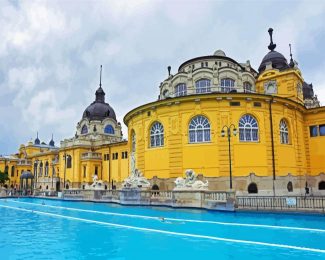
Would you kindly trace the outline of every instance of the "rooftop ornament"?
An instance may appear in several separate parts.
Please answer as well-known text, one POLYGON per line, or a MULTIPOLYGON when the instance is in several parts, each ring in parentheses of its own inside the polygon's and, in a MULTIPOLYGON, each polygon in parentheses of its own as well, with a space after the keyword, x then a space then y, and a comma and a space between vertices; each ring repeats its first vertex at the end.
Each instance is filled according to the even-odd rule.
POLYGON ((274 51, 275 47, 276 49, 276 44, 273 43, 273 40, 272 36, 273 32, 273 28, 269 28, 268 32, 270 36, 270 43, 268 47, 268 48, 270 51, 274 51))

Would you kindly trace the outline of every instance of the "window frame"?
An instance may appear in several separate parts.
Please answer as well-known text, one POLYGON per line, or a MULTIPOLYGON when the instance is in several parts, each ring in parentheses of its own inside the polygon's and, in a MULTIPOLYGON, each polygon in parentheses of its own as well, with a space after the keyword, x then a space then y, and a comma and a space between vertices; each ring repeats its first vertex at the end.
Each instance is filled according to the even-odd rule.
POLYGON ((188 141, 190 144, 201 143, 207 143, 211 142, 211 124, 209 120, 206 116, 202 115, 197 115, 192 118, 191 119, 188 125, 188 137, 189 137, 188 141))
POLYGON ((181 83, 177 84, 174 88, 175 92, 175 97, 186 96, 187 94, 187 88, 186 83, 181 83))
POLYGON ((236 89, 235 86, 235 82, 237 82, 233 79, 228 77, 224 78, 222 78, 220 82, 220 91, 223 93, 227 93, 231 92, 231 91, 236 89), (226 84, 224 83, 228 83, 227 82, 231 84, 226 84))
POLYGON ((156 121, 152 123, 150 129, 150 134, 149 138, 150 142, 150 148, 163 147, 164 145, 164 129, 163 124, 157 121, 156 121))
POLYGON ((211 80, 207 78, 202 78, 195 81, 195 85, 196 93, 197 94, 211 93, 211 80), (206 84, 203 84, 204 83, 206 84))
POLYGON ((281 119, 280 122, 279 127, 280 139, 280 143, 283 144, 290 144, 289 127, 287 121, 285 119, 281 119))
POLYGON ((259 142, 260 139, 259 134, 259 128, 257 119, 252 115, 250 114, 244 114, 244 115, 240 117, 238 125, 239 133, 239 141, 242 142, 251 142, 255 143, 259 142), (247 137, 249 136, 252 138, 248 140, 247 137), (251 119, 248 122, 247 118, 251 119), (250 127, 245 125, 249 125, 250 123, 250 127), (254 132, 254 131, 256 131, 255 135, 254 132), (253 137, 257 136, 256 137, 256 138, 253 137), (244 139, 242 138, 243 136, 244 138, 244 139), (255 124, 256 126, 253 125, 255 124), (248 134, 247 132, 248 130, 248 134))

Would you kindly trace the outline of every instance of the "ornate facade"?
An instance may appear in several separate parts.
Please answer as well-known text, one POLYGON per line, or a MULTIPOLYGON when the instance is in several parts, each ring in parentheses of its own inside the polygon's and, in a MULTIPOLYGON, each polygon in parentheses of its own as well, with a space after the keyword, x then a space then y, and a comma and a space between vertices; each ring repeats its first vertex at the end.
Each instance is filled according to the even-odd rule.
POLYGON ((8 170, 12 185, 17 184, 20 172, 25 169, 37 176, 37 188, 42 189, 83 188, 92 181, 92 176, 96 175, 103 181, 107 188, 120 187, 122 182, 129 174, 132 169, 141 171, 155 189, 170 190, 175 187, 174 181, 179 177, 183 177, 186 170, 191 169, 197 173, 200 180, 209 182, 209 190, 227 190, 232 187, 239 194, 304 194, 308 192, 314 194, 323 194, 325 187, 325 141, 325 107, 321 107, 313 91, 313 86, 305 82, 296 62, 291 57, 289 63, 282 54, 276 51, 271 29, 269 51, 262 60, 258 70, 253 69, 248 62, 240 63, 229 57, 220 49, 212 55, 194 58, 183 63, 174 76, 168 66, 168 78, 160 84, 158 100, 133 109, 125 115, 124 122, 128 128, 128 142, 122 139, 121 126, 116 120, 115 112, 105 101, 105 94, 101 86, 96 92, 96 99, 84 112, 81 120, 77 125, 77 131, 75 137, 61 141, 60 148, 54 146, 29 143, 20 147, 19 154, 0 158, 0 170, 8 170))

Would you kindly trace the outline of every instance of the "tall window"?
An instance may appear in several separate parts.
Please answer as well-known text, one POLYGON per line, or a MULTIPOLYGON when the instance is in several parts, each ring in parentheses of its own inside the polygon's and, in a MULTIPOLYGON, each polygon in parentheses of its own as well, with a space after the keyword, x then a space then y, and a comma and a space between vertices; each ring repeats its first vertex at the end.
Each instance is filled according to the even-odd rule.
POLYGON ((195 86, 196 84, 196 93, 207 93, 211 91, 211 81, 208 79, 201 79, 197 81, 196 80, 195 86))
POLYGON ((13 165, 11 168, 11 177, 14 177, 15 167, 13 165))
POLYGON ((49 164, 47 160, 45 164, 44 176, 48 176, 49 168, 49 164))
POLYGON ((67 168, 71 168, 72 166, 72 159, 71 155, 66 155, 66 166, 67 168))
POLYGON ((37 174, 37 169, 38 165, 37 162, 34 162, 34 176, 38 175, 37 174))
POLYGON ((246 81, 245 83, 244 81, 243 88, 244 86, 244 91, 245 93, 249 93, 253 92, 252 86, 251 83, 250 83, 246 81))
POLYGON ((249 142, 254 142, 258 141, 258 125, 257 120, 252 116, 247 114, 240 118, 239 123, 239 137, 240 141, 249 142))
POLYGON ((152 147, 156 147, 163 146, 164 144, 164 129, 162 124, 158 122, 156 122, 151 126, 150 135, 150 146, 152 147))
POLYGON ((83 166, 83 178, 86 178, 86 166, 83 166))
POLYGON ((227 93, 231 91, 232 90, 234 90, 235 82, 233 79, 227 78, 223 78, 225 79, 221 79, 221 92, 227 93))
POLYGON ((281 144, 289 144, 289 135, 288 126, 285 120, 283 118, 280 122, 280 140, 281 144))
POLYGON ((185 96, 187 94, 187 90, 186 85, 185 83, 181 83, 175 86, 175 96, 177 97, 181 96, 185 96))
POLYGON ((88 133, 88 129, 86 125, 83 125, 82 129, 81 130, 81 134, 87 134, 88 133))
POLYGON ((43 162, 41 162, 39 166, 39 176, 42 176, 43 172, 43 162))
POLYGON ((104 133, 109 134, 114 134, 114 130, 113 126, 108 124, 109 125, 106 125, 104 129, 104 133))
POLYGON ((191 121, 189 125, 189 142, 192 143, 208 142, 211 140, 210 137, 210 125, 209 120, 205 117, 201 115, 197 116, 195 116, 191 121))

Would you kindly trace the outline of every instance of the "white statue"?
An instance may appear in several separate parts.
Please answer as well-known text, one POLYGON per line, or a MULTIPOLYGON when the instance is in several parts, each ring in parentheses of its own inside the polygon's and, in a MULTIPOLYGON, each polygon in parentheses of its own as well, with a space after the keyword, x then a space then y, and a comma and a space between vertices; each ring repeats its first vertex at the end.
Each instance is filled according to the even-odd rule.
POLYGON ((186 177, 185 179, 181 177, 178 177, 175 181, 176 186, 175 186, 174 190, 207 190, 208 188, 208 181, 205 182, 205 183, 199 180, 197 180, 197 177, 194 171, 190 169, 189 169, 185 171, 186 177))
POLYGON ((104 184, 103 186, 103 181, 99 180, 98 181, 98 177, 97 175, 93 175, 93 183, 90 185, 87 184, 85 187, 85 189, 94 190, 104 190, 105 188, 104 184))
POLYGON ((147 188, 151 186, 150 183, 142 174, 138 169, 135 169, 133 172, 132 170, 130 176, 125 179, 122 185, 123 185, 124 188, 147 188))

